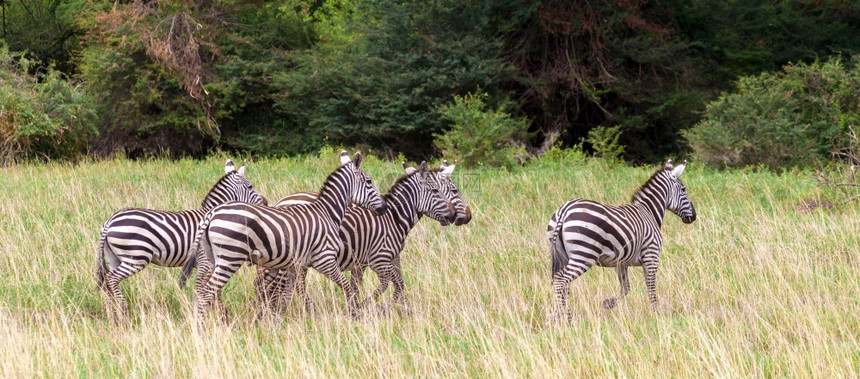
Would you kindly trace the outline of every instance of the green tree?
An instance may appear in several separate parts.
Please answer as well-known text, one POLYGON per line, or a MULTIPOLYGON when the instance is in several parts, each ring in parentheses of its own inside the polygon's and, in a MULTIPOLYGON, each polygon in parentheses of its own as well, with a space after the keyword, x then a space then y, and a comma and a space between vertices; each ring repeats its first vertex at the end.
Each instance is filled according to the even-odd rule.
POLYGON ((212 2, 188 0, 166 0, 156 4, 139 1, 92 13, 86 26, 88 46, 81 58, 81 75, 100 104, 100 137, 95 147, 101 155, 124 149, 130 156, 166 154, 179 155, 199 155, 214 147, 221 136, 221 125, 228 131, 228 141, 235 141, 239 149, 249 140, 238 137, 246 126, 249 135, 272 118, 269 81, 273 74, 287 69, 283 51, 310 45, 309 33, 291 5, 273 5, 248 1, 212 2))
POLYGON ((349 36, 350 43, 323 44, 295 55, 296 69, 276 76, 279 97, 275 104, 280 112, 297 116, 296 120, 307 127, 303 133, 314 136, 311 140, 327 140, 350 145, 362 145, 381 150, 404 151, 411 157, 432 155, 431 137, 445 128, 437 109, 455 94, 464 94, 477 88, 492 89, 490 103, 497 103, 507 97, 500 90, 501 78, 507 69, 498 57, 499 44, 483 35, 481 29, 488 28, 491 20, 480 17, 478 4, 452 0, 424 3, 385 0, 360 2, 341 36, 349 36))

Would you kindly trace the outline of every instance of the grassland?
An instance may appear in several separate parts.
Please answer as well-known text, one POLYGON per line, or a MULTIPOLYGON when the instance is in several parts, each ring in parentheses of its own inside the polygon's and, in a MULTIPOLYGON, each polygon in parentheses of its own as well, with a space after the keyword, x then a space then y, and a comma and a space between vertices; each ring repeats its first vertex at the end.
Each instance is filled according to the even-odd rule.
MULTIPOLYGON (((698 212, 698 221, 688 226, 670 214, 663 228, 665 244, 658 279, 659 312, 650 312, 640 269, 631 271, 632 292, 614 311, 603 310, 599 302, 619 291, 614 270, 595 268, 572 284, 573 324, 549 325, 544 322, 551 307, 548 246, 543 230, 549 215, 568 198, 581 197, 621 204, 654 170, 613 165, 601 160, 549 159, 515 171, 457 169, 455 177, 474 214, 469 226, 444 228, 425 218, 411 234, 402 259, 411 314, 370 315, 356 321, 346 316, 343 294, 318 274, 310 274, 309 291, 317 305, 317 318, 311 319, 294 303, 283 322, 255 324, 252 302, 252 270, 243 269, 224 291, 233 318, 230 325, 194 334, 190 316, 191 291, 178 289, 175 278, 178 270, 152 267, 123 283, 134 322, 121 328, 107 322, 94 281, 95 251, 100 224, 115 210, 128 206, 167 209, 195 208, 223 170, 223 155, 202 161, 116 160, 77 164, 24 165, 1 170, 0 186, 0 377, 132 376, 136 377, 413 376, 527 377, 600 375, 637 376, 858 376, 860 366, 860 205, 798 213, 794 207, 803 200, 834 197, 818 188, 806 172, 790 172, 778 176, 767 172, 709 170, 691 163, 683 177, 698 212)), ((337 160, 332 156, 257 161, 249 166, 247 176, 271 201, 292 191, 317 189, 337 160)), ((383 192, 400 171, 400 164, 371 159, 363 165, 383 192)), ((375 275, 368 274, 363 294, 376 284, 375 275)))

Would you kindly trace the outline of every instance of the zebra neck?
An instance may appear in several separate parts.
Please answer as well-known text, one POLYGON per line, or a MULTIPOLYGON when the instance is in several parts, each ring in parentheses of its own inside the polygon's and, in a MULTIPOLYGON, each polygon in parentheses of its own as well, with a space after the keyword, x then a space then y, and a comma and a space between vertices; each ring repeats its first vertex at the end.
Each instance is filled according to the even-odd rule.
POLYGON ((353 183, 354 183, 352 171, 345 166, 340 167, 331 174, 329 176, 324 183, 322 188, 319 192, 319 196, 315 203, 319 205, 329 216, 334 224, 339 225, 342 221, 346 210, 350 200, 350 195, 353 191, 353 183))
POLYGON ((227 202, 231 200, 236 200, 234 195, 230 187, 230 181, 231 175, 235 175, 235 173, 228 173, 221 178, 206 195, 201 205, 201 209, 208 211, 216 206, 227 202))
POLYGON ((661 227, 668 201, 668 189, 663 185, 661 185, 662 181, 659 180, 659 176, 654 176, 635 193, 633 197, 632 203, 637 206, 654 219, 658 227, 661 227))
POLYGON ((390 216, 401 231, 406 233, 414 227, 420 219, 422 215, 417 211, 418 197, 418 192, 417 185, 412 178, 412 173, 409 177, 402 180, 398 180, 384 196, 388 209, 386 214, 390 216))

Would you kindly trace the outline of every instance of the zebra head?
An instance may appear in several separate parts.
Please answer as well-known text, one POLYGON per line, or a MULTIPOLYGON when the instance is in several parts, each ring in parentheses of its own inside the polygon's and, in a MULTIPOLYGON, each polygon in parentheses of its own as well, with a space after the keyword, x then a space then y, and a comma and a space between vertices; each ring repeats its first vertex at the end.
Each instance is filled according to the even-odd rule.
POLYGON ((418 199, 416 208, 419 213, 432 218, 440 223, 441 225, 446 226, 454 222, 457 214, 455 208, 448 198, 444 195, 443 188, 444 185, 438 172, 429 170, 426 161, 421 163, 417 170, 410 167, 405 167, 405 171, 408 176, 411 172, 416 174, 412 175, 418 179, 418 199))
POLYGON ((696 213, 693 205, 686 192, 686 188, 679 178, 683 172, 687 163, 686 160, 679 166, 673 167, 672 161, 668 160, 663 169, 669 182, 669 191, 667 205, 667 209, 680 217, 683 222, 688 224, 694 222, 696 218, 696 213))
POLYGON ((352 161, 345 149, 340 156, 342 165, 352 171, 353 187, 350 199, 351 202, 365 208, 373 211, 379 215, 385 213, 387 207, 380 194, 374 185, 369 175, 359 168, 363 159, 361 153, 356 153, 352 161))
MULTIPOLYGON (((433 170, 429 172, 436 175, 439 183, 439 189, 442 197, 447 199, 454 207, 456 214, 453 224, 459 226, 469 223, 471 219, 471 211, 464 199, 463 199, 457 186, 450 178, 455 168, 456 162, 452 165, 448 165, 447 160, 443 160, 439 170, 433 170)), ((414 167, 408 166, 405 162, 401 162, 407 175, 418 171, 414 167)))
POLYGON ((225 174, 208 193, 202 204, 203 209, 210 209, 218 205, 231 201, 237 201, 249 203, 267 205, 267 200, 261 194, 256 191, 248 180, 244 176, 246 167, 244 163, 237 171, 231 160, 228 159, 225 164, 225 174))
POLYGON ((440 167, 443 170, 440 172, 440 176, 442 183, 442 193, 453 205, 456 211, 456 218, 454 222, 455 225, 459 226, 470 223, 471 218, 471 212, 469 207, 462 197, 458 188, 451 179, 451 177, 456 165, 456 160, 453 165, 448 165, 446 160, 443 161, 440 167))

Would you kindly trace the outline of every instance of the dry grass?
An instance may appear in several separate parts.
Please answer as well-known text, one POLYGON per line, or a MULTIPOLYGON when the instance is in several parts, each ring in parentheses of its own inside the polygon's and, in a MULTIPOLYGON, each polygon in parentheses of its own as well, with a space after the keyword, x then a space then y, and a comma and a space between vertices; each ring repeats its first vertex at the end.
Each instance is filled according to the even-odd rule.
MULTIPOLYGON (((233 317, 230 326, 212 326, 206 334, 191 333, 190 291, 176 288, 177 269, 150 268, 123 284, 135 318, 130 326, 117 327, 107 322, 93 278, 99 226, 113 211, 126 206, 179 209, 197 206, 222 169, 224 156, 202 161, 109 161, 76 165, 26 165, 2 170, 0 198, 0 356, 2 377, 43 376, 272 377, 277 376, 482 376, 511 377, 606 375, 633 376, 856 376, 860 371, 860 262, 860 205, 798 213, 793 208, 801 200, 823 196, 806 174, 788 173, 781 176, 747 171, 716 172, 691 165, 683 177, 700 216, 692 226, 669 215, 664 227, 665 247, 657 282, 661 311, 650 313, 640 270, 631 270, 632 292, 614 311, 602 310, 599 301, 618 292, 614 270, 596 268, 572 284, 572 306, 577 319, 570 325, 546 325, 550 302, 548 243, 542 231, 552 211, 570 197, 583 197, 610 203, 626 202, 634 189, 651 174, 651 169, 612 166, 600 160, 542 162, 514 172, 458 169, 456 178, 474 213, 471 225, 445 228, 424 219, 412 233, 402 258, 411 314, 371 315, 355 322, 345 315, 343 294, 313 273, 308 288, 318 307, 318 317, 312 321, 293 303, 285 320, 277 324, 253 324, 251 270, 242 270, 224 292, 233 317)), ((337 159, 332 156, 260 161, 248 167, 248 178, 271 200, 296 190, 316 190, 337 159)), ((369 159, 365 166, 380 188, 386 189, 400 171, 400 164, 369 159)), ((376 284, 375 275, 368 275, 363 294, 376 284)))

